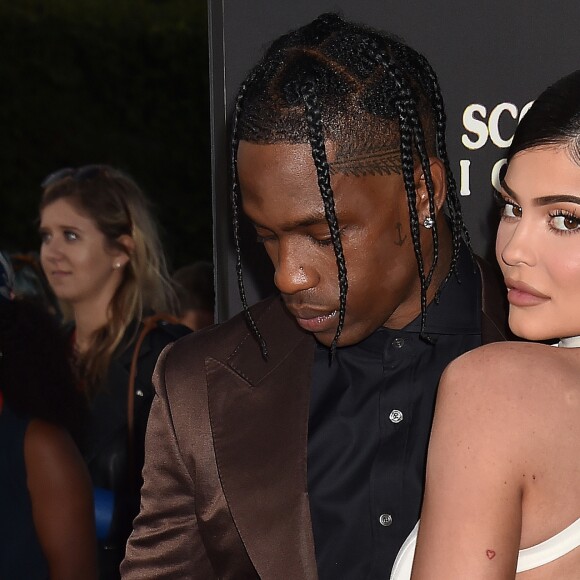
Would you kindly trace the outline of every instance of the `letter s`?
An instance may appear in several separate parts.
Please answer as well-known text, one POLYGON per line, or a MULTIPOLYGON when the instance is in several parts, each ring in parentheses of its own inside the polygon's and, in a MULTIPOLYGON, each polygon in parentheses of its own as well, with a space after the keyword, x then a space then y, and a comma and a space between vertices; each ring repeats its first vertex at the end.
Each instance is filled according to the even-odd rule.
POLYGON ((478 136, 477 140, 474 141, 470 139, 468 135, 464 133, 461 138, 463 145, 469 149, 474 150, 479 149, 484 146, 488 138, 488 132, 486 123, 482 120, 475 117, 476 113, 480 115, 482 119, 485 119, 487 112, 485 106, 478 104, 472 104, 467 106, 463 114, 463 125, 466 130, 478 136))

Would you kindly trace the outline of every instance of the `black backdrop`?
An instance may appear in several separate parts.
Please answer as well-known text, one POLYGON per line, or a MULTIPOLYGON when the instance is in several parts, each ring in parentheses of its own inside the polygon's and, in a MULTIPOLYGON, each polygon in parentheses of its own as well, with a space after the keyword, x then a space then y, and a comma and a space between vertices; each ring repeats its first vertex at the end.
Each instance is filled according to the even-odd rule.
MULTIPOLYGON (((347 18, 381 28, 398 35, 427 56, 438 74, 447 108, 449 155, 462 196, 462 206, 476 252, 493 259, 494 215, 492 203, 492 175, 498 169, 518 120, 527 105, 551 82, 580 67, 580 54, 577 43, 580 20, 580 2, 573 0, 554 2, 538 0, 447 0, 443 1, 395 0, 209 0, 209 6, 214 232, 218 319, 223 320, 240 310, 230 232, 227 122, 239 84, 271 40, 283 33, 307 22, 326 11, 339 11, 347 18)), ((271 288, 271 271, 261 248, 248 241, 245 245, 248 296, 251 304, 271 288)))

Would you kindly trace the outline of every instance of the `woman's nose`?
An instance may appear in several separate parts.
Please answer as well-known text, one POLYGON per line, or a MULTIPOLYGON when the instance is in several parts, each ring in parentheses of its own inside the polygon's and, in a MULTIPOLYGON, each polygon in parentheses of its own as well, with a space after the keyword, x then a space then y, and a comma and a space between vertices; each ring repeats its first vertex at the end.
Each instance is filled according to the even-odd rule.
POLYGON ((54 238, 49 238, 42 242, 40 254, 42 260, 46 260, 52 262, 59 260, 62 256, 62 249, 60 244, 58 240, 54 238))
POLYGON ((496 254, 498 261, 509 266, 515 266, 521 264, 525 264, 530 266, 535 264, 535 254, 533 244, 533 237, 529 231, 529 225, 521 219, 514 224, 507 224, 501 223, 498 230, 496 249, 496 254))

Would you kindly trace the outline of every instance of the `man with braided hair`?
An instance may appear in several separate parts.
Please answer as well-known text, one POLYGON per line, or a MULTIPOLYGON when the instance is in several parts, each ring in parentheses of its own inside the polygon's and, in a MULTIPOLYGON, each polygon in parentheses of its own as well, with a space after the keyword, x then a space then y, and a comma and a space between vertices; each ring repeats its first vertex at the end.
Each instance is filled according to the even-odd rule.
POLYGON ((445 114, 436 76, 425 58, 397 39, 328 14, 276 40, 244 82, 237 98, 232 128, 233 210, 239 285, 245 312, 225 323, 179 341, 161 357, 157 370, 157 396, 150 416, 142 504, 122 569, 125 578, 266 579, 386 579, 401 545, 420 515, 427 447, 438 380, 445 366, 454 358, 486 341, 504 339, 501 291, 471 253, 445 146, 445 114), (239 219, 241 209, 252 223, 274 266, 278 295, 249 308, 245 298, 239 243, 239 219))

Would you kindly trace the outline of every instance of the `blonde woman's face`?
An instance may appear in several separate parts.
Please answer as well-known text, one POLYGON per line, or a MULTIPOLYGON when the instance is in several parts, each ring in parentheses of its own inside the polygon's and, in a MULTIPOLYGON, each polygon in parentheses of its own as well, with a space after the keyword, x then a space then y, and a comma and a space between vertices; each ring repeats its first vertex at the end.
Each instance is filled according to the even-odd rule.
POLYGON ((563 338, 580 334, 580 167, 563 148, 550 147, 530 149, 516 154, 510 162, 503 184, 502 193, 504 205, 496 243, 496 255, 505 279, 510 306, 509 325, 516 335, 533 340, 563 338))
POLYGON ((44 208, 41 213, 40 233, 41 237, 41 265, 57 298, 69 303, 74 308, 82 304, 101 304, 107 307, 122 279, 122 271, 128 260, 128 255, 117 249, 111 248, 103 234, 92 219, 78 211, 66 198, 55 201, 44 208))

